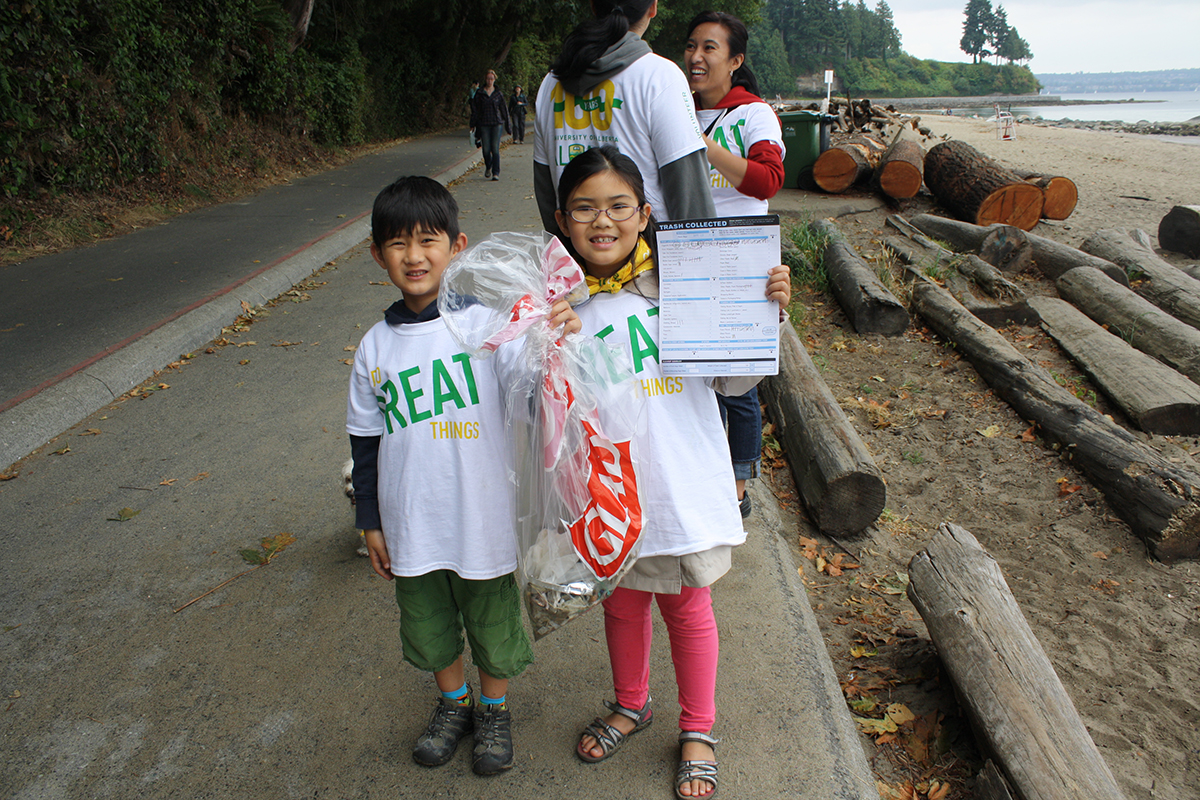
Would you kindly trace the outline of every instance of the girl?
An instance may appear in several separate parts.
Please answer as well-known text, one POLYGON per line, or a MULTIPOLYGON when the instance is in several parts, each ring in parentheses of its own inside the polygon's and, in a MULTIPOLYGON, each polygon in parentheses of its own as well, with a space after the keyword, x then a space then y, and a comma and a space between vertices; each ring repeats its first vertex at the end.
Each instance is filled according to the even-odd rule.
MULTIPOLYGON (((657 276, 650 244, 642 235, 651 223, 651 205, 647 203, 640 173, 632 160, 610 145, 580 153, 563 171, 556 220, 587 276, 592 299, 576 308, 585 332, 629 347, 634 369, 650 396, 646 441, 639 443, 648 479, 642 501, 644 521, 641 557, 604 605, 606 635, 617 701, 606 704, 612 713, 587 725, 575 749, 579 758, 590 763, 606 759, 631 735, 650 724, 649 657, 651 638, 650 600, 656 599, 669 633, 679 692, 681 756, 675 782, 678 798, 713 798, 717 789, 717 765, 711 733, 714 722, 718 639, 709 586, 730 568, 731 549, 746 539, 731 488, 734 478, 710 378, 663 376, 658 363, 657 276)), ((771 269, 766 289, 768 298, 786 304, 791 295, 787 267, 771 269)), ((725 378, 720 390, 742 392, 759 378, 725 378)))
POLYGON ((472 99, 471 128, 477 130, 477 137, 481 140, 485 170, 485 178, 498 181, 500 173, 499 154, 501 135, 510 131, 510 125, 507 104, 502 94, 495 85, 496 75, 495 70, 487 70, 484 87, 477 90, 472 99))
POLYGON ((674 63, 653 53, 641 37, 658 11, 658 0, 593 0, 591 7, 596 18, 583 22, 568 36, 536 96, 534 171, 536 197, 545 229, 556 234, 555 212, 562 203, 555 190, 566 164, 579 153, 607 142, 631 156, 644 177, 648 199, 660 216, 669 219, 712 218, 714 211, 708 185, 709 164, 684 75, 674 63))
MULTIPOLYGON (((759 97, 757 83, 746 62, 748 31, 739 19, 723 12, 707 11, 696 16, 689 25, 683 61, 707 148, 713 199, 718 216, 743 216, 768 214, 768 200, 780 190, 784 178, 782 130, 776 112, 759 97)), ((750 497, 745 491, 747 480, 758 476, 762 421, 756 387, 742 396, 717 396, 723 418, 728 420, 728 435, 741 514, 744 519, 751 513, 750 497)))

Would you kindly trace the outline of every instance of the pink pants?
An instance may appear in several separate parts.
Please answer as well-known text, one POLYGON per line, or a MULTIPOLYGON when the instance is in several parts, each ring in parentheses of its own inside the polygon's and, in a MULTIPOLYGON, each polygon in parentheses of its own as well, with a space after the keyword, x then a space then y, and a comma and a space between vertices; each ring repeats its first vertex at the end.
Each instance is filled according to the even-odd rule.
POLYGON ((643 707, 649 696, 649 662, 652 634, 650 605, 652 598, 657 598, 659 609, 668 630, 681 708, 679 727, 685 731, 710 732, 715 722, 715 687, 719 648, 718 632, 712 606, 710 588, 683 588, 679 595, 652 593, 618 587, 604 603, 605 628, 617 703, 625 708, 637 710, 643 707))

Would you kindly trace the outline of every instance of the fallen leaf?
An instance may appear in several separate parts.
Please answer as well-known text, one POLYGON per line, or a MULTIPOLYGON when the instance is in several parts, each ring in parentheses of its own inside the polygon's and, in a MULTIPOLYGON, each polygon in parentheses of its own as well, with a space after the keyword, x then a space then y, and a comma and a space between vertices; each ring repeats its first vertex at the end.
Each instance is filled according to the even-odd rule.
POLYGON ((342 359, 341 362, 342 363, 346 365, 353 365, 354 361, 353 359, 342 359))
POLYGON ((272 345, 274 347, 287 347, 294 346, 304 343, 301 341, 284 341, 280 340, 282 341, 277 342, 272 345))
POLYGON ((898 729, 896 723, 886 716, 882 719, 865 718, 852 715, 852 718, 864 732, 873 735, 878 735, 890 733, 895 733, 898 729))
POLYGON ((173 485, 177 482, 178 478, 172 478, 170 479, 165 479, 158 484, 164 486, 169 486, 173 485))
POLYGON ((1096 558, 1103 560, 1108 560, 1108 554, 1102 551, 1098 551, 1091 554, 1096 558))
POLYGON ((864 658, 876 656, 878 653, 877 649, 873 648, 869 649, 861 645, 857 645, 850 648, 850 655, 854 658, 864 658))
POLYGON ((1001 433, 1001 429, 999 425, 994 424, 984 429, 977 429, 977 433, 987 438, 995 438, 1001 433))
POLYGON ((250 359, 243 359, 238 362, 240 366, 241 365, 246 365, 250 363, 250 359))
POLYGON ((96 436, 101 434, 101 429, 90 428, 77 435, 81 436, 96 436))
POLYGON ((901 725, 916 719, 915 715, 908 707, 901 703, 892 703, 887 708, 887 717, 893 721, 896 725, 901 725))
POLYGON ((246 301, 244 299, 241 303, 241 307, 244 313, 250 314, 252 310, 251 305, 246 301))
POLYGON ((344 347, 344 351, 347 352, 356 352, 357 350, 357 345, 352 345, 344 347))
POLYGON ((196 482, 207 478, 211 474, 208 472, 202 472, 190 479, 190 482, 196 482))
POLYGON ((52 455, 63 455, 67 453, 71 452, 69 446, 65 446, 57 450, 52 451, 52 455))
POLYGON ((1022 442, 1031 443, 1036 441, 1035 426, 1031 426, 1027 430, 1023 432, 1020 438, 1022 442))
POLYGON ((4 473, 0 473, 0 482, 7 481, 15 479, 19 476, 20 472, 6 472, 4 473))
POLYGON ((140 510, 136 510, 126 507, 119 510, 116 517, 112 518, 108 518, 108 521, 115 521, 122 522, 127 521, 140 513, 140 510))

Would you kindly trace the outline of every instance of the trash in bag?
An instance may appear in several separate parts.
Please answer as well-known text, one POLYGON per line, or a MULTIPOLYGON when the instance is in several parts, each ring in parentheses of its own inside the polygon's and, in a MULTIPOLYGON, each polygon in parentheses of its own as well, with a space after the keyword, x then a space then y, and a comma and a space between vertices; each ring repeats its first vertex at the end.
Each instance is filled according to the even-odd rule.
POLYGON ((627 354, 593 336, 558 336, 546 323, 551 306, 562 297, 576 304, 589 296, 583 274, 559 240, 547 234, 495 233, 462 253, 445 269, 438 304, 448 329, 474 358, 496 356, 511 365, 497 370, 507 385, 506 420, 514 449, 510 477, 516 492, 516 530, 520 578, 536 640, 606 599, 637 558, 642 531, 641 474, 638 468, 637 434, 645 423, 645 397, 633 375, 627 354), (487 315, 461 313, 480 304, 493 312, 487 315))

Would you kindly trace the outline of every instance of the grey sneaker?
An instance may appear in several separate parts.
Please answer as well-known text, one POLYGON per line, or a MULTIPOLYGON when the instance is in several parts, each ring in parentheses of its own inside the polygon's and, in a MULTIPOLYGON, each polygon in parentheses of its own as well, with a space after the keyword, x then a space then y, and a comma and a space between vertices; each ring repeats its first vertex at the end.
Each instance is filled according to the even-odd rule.
POLYGON ((739 502, 739 508, 742 519, 744 520, 749 518, 752 512, 751 497, 747 491, 739 502))
POLYGON ((514 759, 511 730, 511 714, 507 709, 506 704, 499 706, 491 704, 477 703, 474 709, 474 746, 472 764, 473 771, 480 775, 493 775, 512 768, 514 759))
POLYGON ((490 168, 485 168, 485 172, 484 175, 485 179, 489 179, 492 177, 492 173, 490 168))
POLYGON ((474 722, 473 716, 474 704, 460 705, 455 701, 440 697, 425 731, 417 740, 413 750, 413 759, 419 764, 426 766, 439 766, 448 762, 454 754, 461 739, 472 730, 474 722))

